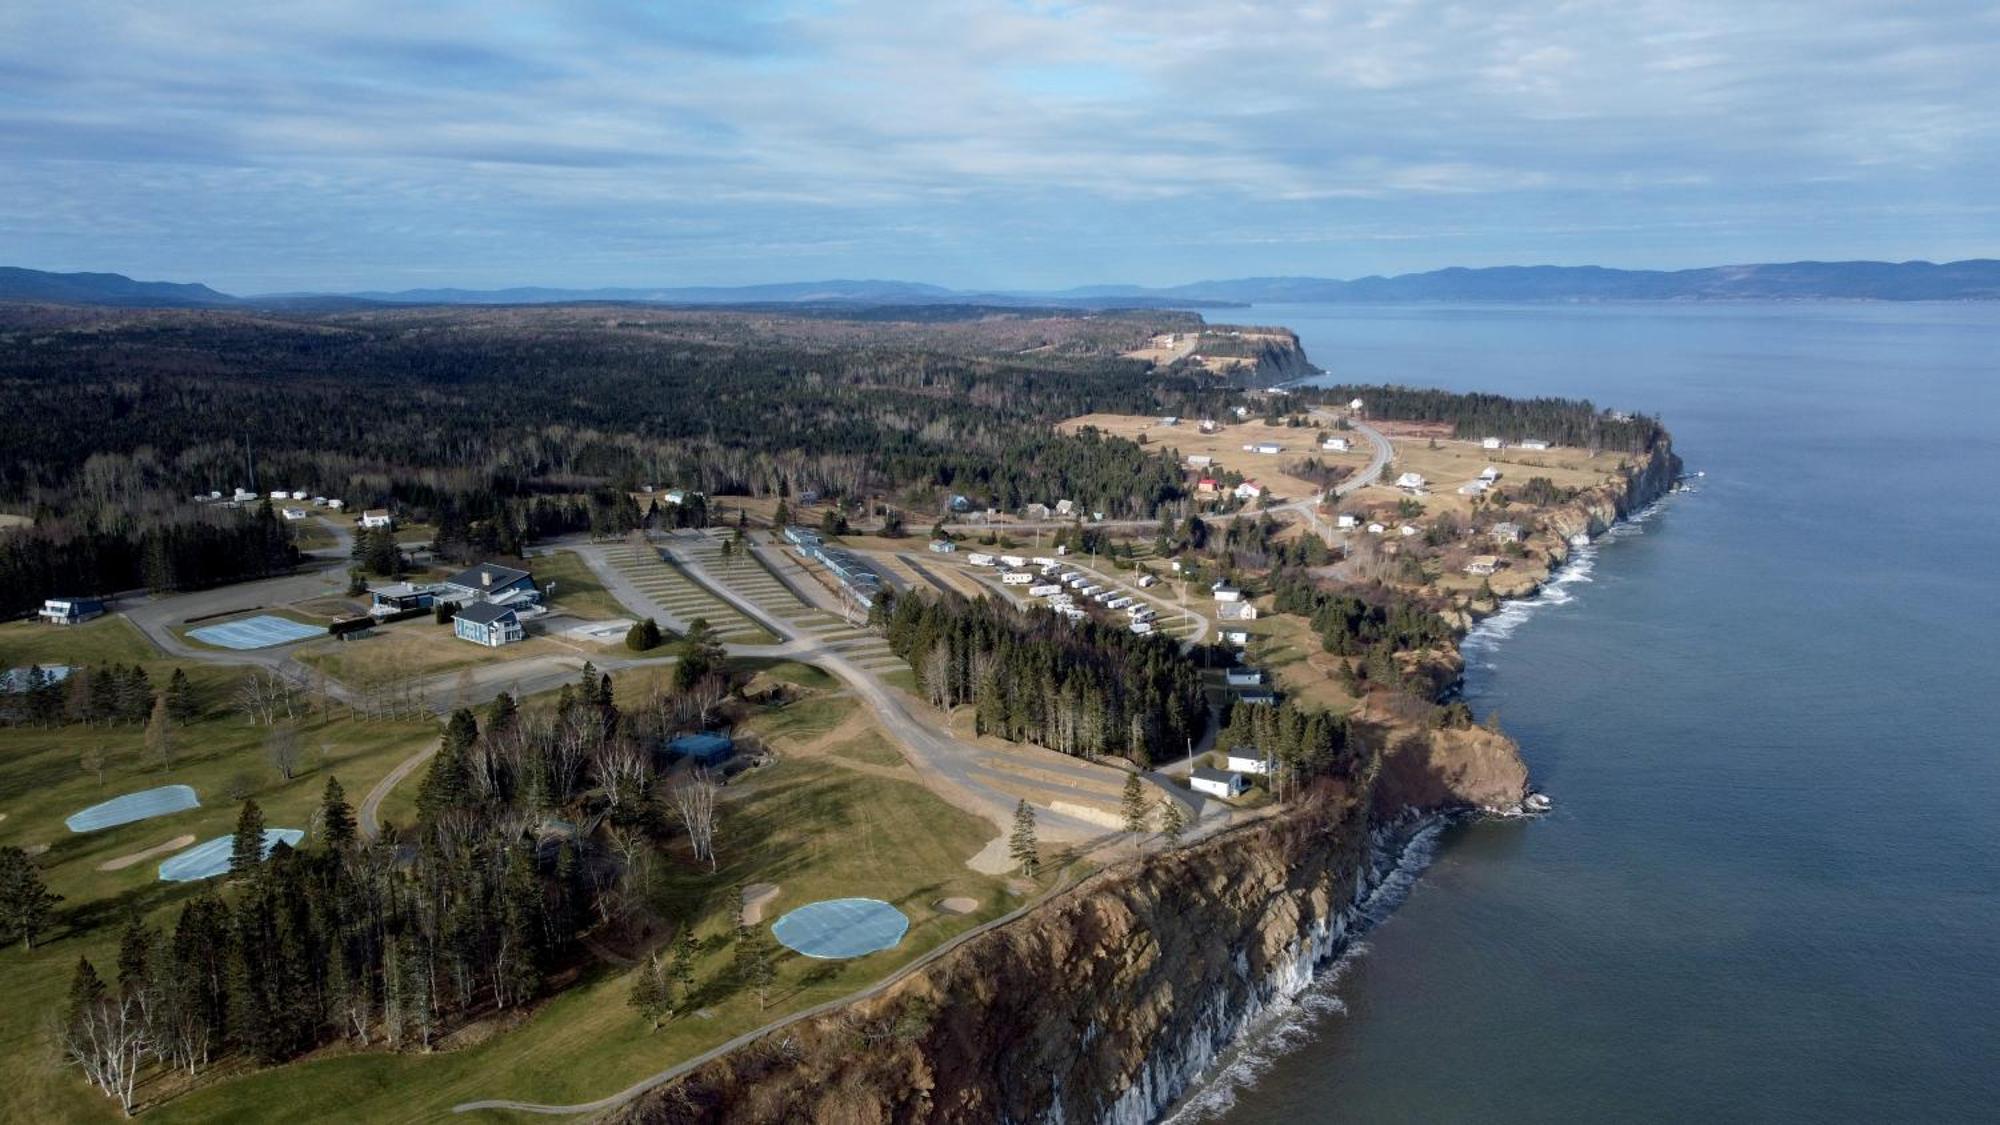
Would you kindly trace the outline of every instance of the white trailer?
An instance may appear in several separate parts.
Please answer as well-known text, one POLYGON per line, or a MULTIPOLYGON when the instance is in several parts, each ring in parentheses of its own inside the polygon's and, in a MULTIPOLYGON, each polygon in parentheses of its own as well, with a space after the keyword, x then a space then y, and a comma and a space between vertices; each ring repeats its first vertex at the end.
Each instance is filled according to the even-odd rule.
POLYGON ((1105 603, 1107 608, 1115 610, 1122 609, 1135 603, 1135 599, 1129 596, 1119 596, 1111 599, 1105 603))
POLYGON ((1046 556, 1036 556, 1029 561, 1034 565, 1046 568, 1058 565, 1056 559, 1046 556))
POLYGON ((1148 574, 1140 577, 1137 581, 1137 585, 1142 588, 1146 588, 1155 585, 1158 581, 1158 577, 1148 574))
POLYGON ((1072 574, 1064 578, 1064 583, 1072 589, 1080 590, 1084 587, 1089 584, 1089 578, 1082 574, 1072 574))
POLYGON ((973 553, 968 556, 968 562, 974 565, 983 567, 996 565, 997 561, 993 555, 980 553, 973 553))
POLYGON ((1031 596, 1047 598, 1059 594, 1062 588, 1056 584, 1041 584, 1031 586, 1028 592, 1031 596))
POLYGON ((1028 585, 1034 581, 1034 576, 1028 572, 1016 571, 1001 574, 1001 581, 1006 585, 1028 585))
POLYGON ((1002 555, 999 560, 1002 565, 1014 568, 1019 568, 1026 565, 1026 559, 1020 556, 1010 555, 1002 555))
POLYGON ((1150 624, 1145 622, 1135 622, 1129 626, 1131 633, 1142 635, 1150 634, 1154 631, 1154 627, 1150 624))

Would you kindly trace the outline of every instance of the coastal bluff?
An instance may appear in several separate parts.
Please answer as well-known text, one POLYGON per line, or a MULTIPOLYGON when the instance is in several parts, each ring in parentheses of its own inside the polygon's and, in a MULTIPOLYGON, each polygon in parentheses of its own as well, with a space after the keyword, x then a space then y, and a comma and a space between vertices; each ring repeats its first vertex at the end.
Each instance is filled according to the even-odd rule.
POLYGON ((1525 795, 1526 772, 1505 736, 1479 729, 1390 751, 1367 775, 1329 786, 1299 807, 1173 850, 1147 855, 1102 871, 1012 923, 989 931, 872 997, 771 1034, 611 1113, 606 1119, 624 1123, 813 1121, 857 1125, 892 1122, 1146 1122, 1158 1116, 1273 1002, 1307 987, 1317 966, 1341 952, 1368 896, 1394 873, 1406 841, 1442 814, 1489 807, 1514 809, 1525 795))

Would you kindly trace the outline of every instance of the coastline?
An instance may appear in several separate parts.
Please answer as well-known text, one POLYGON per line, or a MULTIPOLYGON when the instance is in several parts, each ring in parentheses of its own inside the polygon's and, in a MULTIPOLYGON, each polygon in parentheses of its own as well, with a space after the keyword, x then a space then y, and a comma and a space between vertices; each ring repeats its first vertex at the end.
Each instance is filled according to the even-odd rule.
MULTIPOLYGON (((1350 791, 1185 846, 1119 864, 873 996, 707 1063, 676 1083, 612 1112, 621 1121, 776 1120, 802 1111, 823 1119, 863 1121, 910 1119, 1192 1122, 1221 1109, 1313 1002, 1310 998, 1362 949, 1356 939, 1390 915, 1427 867, 1443 829, 1465 817, 1524 815, 1525 773, 1512 740, 1493 736, 1524 781, 1512 806, 1492 802, 1492 747, 1436 746, 1426 755, 1388 754, 1350 791)), ((1458 624, 1449 689, 1463 685, 1466 643, 1493 617, 1537 602, 1596 557, 1568 544, 1572 533, 1599 537, 1663 497, 1681 473, 1669 439, 1616 482, 1580 497, 1551 518, 1560 536, 1543 579, 1458 624)))

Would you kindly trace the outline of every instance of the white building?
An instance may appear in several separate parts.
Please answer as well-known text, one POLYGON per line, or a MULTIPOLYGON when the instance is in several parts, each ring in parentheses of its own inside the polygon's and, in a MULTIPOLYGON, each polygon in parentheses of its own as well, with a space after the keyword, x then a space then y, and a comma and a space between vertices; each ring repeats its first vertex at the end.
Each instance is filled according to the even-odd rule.
POLYGON ((1406 471, 1397 478, 1395 485, 1399 488, 1413 491, 1423 489, 1427 482, 1423 476, 1413 471, 1406 471))
POLYGON ((1358 517, 1350 513, 1344 513, 1337 516, 1336 527, 1341 530, 1351 530, 1359 525, 1358 517))
POLYGON ((1355 398, 1348 403, 1348 408, 1352 411, 1357 413, 1363 411, 1364 407, 1363 399, 1355 398))
POLYGON ((289 506, 282 509, 281 513, 284 519, 291 521, 301 520, 305 519, 307 515, 307 511, 302 508, 289 506))
POLYGON ((1551 448, 1550 444, 1547 440, 1532 439, 1522 441, 1520 447, 1524 450, 1544 451, 1551 448))
POLYGON ((1482 440, 1482 448, 1489 450, 1498 450, 1504 448, 1504 442, 1499 437, 1487 437, 1482 440))
POLYGON ((1478 576, 1485 576, 1494 574, 1497 570, 1499 561, 1497 556, 1490 555, 1474 556, 1466 565, 1464 569, 1467 574, 1478 576))
POLYGON ((1419 534, 1419 529, 1412 525, 1404 524, 1399 527, 1399 534, 1404 537, 1411 537, 1419 534))
POLYGON ((1066 499, 1059 499, 1056 503, 1054 508, 1055 512, 1058 516, 1070 516, 1075 514, 1076 508, 1074 501, 1066 499))
POLYGON ((1488 489, 1488 483, 1483 480, 1474 480, 1461 485, 1457 490, 1460 495, 1475 496, 1485 493, 1488 489))
POLYGON ((1249 787, 1241 773, 1218 770, 1208 767, 1198 767, 1190 774, 1190 787, 1196 791, 1223 798, 1234 798, 1242 795, 1249 787))
POLYGON ((367 529, 385 529, 393 526, 393 518, 387 509, 372 509, 364 511, 360 519, 360 526, 367 529))
POLYGON ((1212 592, 1216 601, 1220 603, 1237 603, 1242 601, 1244 596, 1241 589, 1225 585, 1214 587, 1212 592))
POLYGON ((1259 498, 1264 494, 1264 488, 1256 481, 1244 481, 1236 487, 1234 494, 1237 498, 1247 500, 1259 498))
POLYGON ((1348 438, 1331 436, 1324 439, 1322 443, 1322 450, 1333 452, 1348 452, 1351 448, 1351 444, 1348 438))
POLYGON ((1500 479, 1501 473, 1496 466, 1488 465, 1482 471, 1479 475, 1479 479, 1489 484, 1500 479))
POLYGON ((1187 459, 1186 465, 1192 469, 1206 468, 1212 465, 1214 461, 1213 457, 1209 455, 1190 455, 1187 459))
POLYGON ((1239 746, 1233 748, 1226 753, 1226 769, 1233 772, 1248 774, 1267 774, 1271 772, 1269 760, 1253 747, 1239 746))
POLYGON ((1490 533, 1494 541, 1500 543, 1511 543, 1518 542, 1522 539, 1521 527, 1512 521, 1493 524, 1490 533))
POLYGON ((1221 633, 1225 642, 1236 645, 1243 645, 1249 642, 1249 635, 1247 631, 1241 630, 1228 630, 1221 633))
POLYGON ((1381 535, 1385 533, 1386 529, 1385 525, 1378 522, 1371 522, 1366 525, 1366 531, 1372 535, 1381 535))

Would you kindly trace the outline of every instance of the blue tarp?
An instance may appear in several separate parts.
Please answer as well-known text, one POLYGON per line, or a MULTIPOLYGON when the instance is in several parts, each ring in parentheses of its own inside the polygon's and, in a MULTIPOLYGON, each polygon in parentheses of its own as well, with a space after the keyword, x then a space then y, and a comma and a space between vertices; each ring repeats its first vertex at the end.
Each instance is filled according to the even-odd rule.
POLYGON ((83 833, 198 807, 199 803, 195 790, 188 786, 176 784, 126 794, 86 808, 66 818, 65 823, 73 833, 83 833))
MULTIPOLYGON (((224 874, 230 870, 233 836, 222 836, 204 842, 177 854, 160 865, 159 878, 164 881, 183 882, 197 881, 224 874)), ((281 841, 294 848, 304 839, 304 830, 272 828, 264 832, 263 852, 267 856, 276 844, 281 841)))
POLYGON ((847 898, 810 903, 787 913, 773 925, 773 935, 784 945, 806 956, 818 959, 845 959, 895 947, 906 933, 909 923, 905 915, 887 902, 865 898, 847 898))
POLYGON ((667 745, 669 750, 705 765, 712 765, 729 757, 733 750, 733 742, 728 736, 704 733, 681 736, 670 741, 667 745))
POLYGON ((206 644, 237 650, 249 650, 284 644, 327 633, 325 628, 270 615, 258 616, 189 630, 189 636, 206 644))

